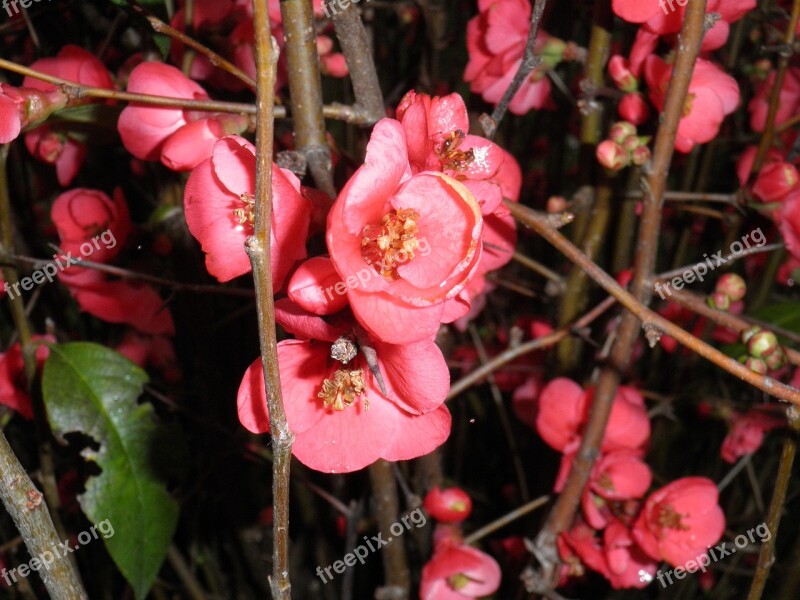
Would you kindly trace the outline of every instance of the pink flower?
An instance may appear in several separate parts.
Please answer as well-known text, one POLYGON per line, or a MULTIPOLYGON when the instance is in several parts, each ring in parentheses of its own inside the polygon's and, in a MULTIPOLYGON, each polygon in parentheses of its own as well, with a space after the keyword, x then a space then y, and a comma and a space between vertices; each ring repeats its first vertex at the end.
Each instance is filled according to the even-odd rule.
MULTIPOLYGON (((108 89, 113 89, 114 85, 110 75, 104 64, 94 55, 82 48, 74 45, 65 45, 55 57, 39 59, 31 64, 30 68, 56 77, 87 86, 108 89)), ((33 88, 46 92, 55 90, 57 86, 32 77, 26 76, 23 81, 23 87, 33 88)))
POLYGON ((327 243, 331 258, 343 281, 349 282, 347 295, 355 317, 374 337, 392 343, 406 343, 432 337, 446 316, 447 301, 456 298, 469 282, 475 271, 481 254, 481 235, 483 223, 478 202, 463 185, 446 175, 435 172, 423 172, 412 176, 402 126, 396 121, 384 118, 374 127, 365 161, 340 193, 330 212, 328 220, 327 243))
MULTIPOLYGON (((240 136, 227 136, 214 143, 212 156, 204 160, 192 171, 184 190, 184 202, 187 224, 192 235, 199 241, 206 256, 206 269, 223 283, 251 271, 251 265, 244 246, 247 237, 253 233, 255 180, 255 147, 240 136)), ((305 245, 310 217, 310 208, 307 201, 301 196, 299 180, 290 172, 273 165, 273 213, 270 243, 272 270, 275 290, 280 289, 284 279, 295 262, 307 256, 305 245)))
POLYGON ((582 496, 583 513, 588 523, 596 529, 602 529, 614 520, 614 512, 618 503, 643 497, 649 489, 652 479, 650 468, 642 459, 640 450, 620 449, 603 454, 593 468, 589 483, 582 496))
MULTIPOLYGON (((33 411, 31 399, 27 391, 24 373, 24 363, 21 346, 18 342, 8 348, 6 352, 0 354, 0 403, 17 412, 26 419, 33 419, 33 411)), ((49 348, 46 343, 41 343, 37 345, 35 357, 40 371, 49 354, 49 348)), ((32 342, 44 342, 55 343, 56 339, 49 335, 43 336, 33 335, 32 342)))
POLYGON ((800 177, 797 170, 792 164, 781 161, 767 163, 760 169, 752 188, 753 194, 764 202, 776 202, 784 200, 790 193, 800 188, 800 177))
POLYGON ((563 452, 569 443, 576 439, 586 415, 588 397, 583 388, 572 380, 565 378, 558 378, 551 381, 544 387, 539 398, 539 410, 536 420, 536 427, 537 431, 544 441, 554 449, 563 452))
MULTIPOLYGON (((790 67, 787 71, 779 96, 778 110, 776 114, 775 125, 778 126, 797 114, 800 109, 800 67, 790 67)), ((761 132, 765 129, 769 106, 769 102, 776 78, 776 72, 772 71, 765 82, 758 86, 755 94, 748 105, 748 110, 750 114, 750 127, 757 132, 761 132)))
MULTIPOLYGON (((118 122, 118 128, 124 147, 136 157, 145 160, 161 160, 164 165, 174 170, 190 170, 210 155, 215 142, 226 135, 242 133, 246 129, 247 121, 245 116, 193 112, 185 109, 140 105, 131 102, 121 113, 118 122)), ((127 89, 131 92, 194 100, 207 100, 208 96, 203 88, 172 66, 156 62, 145 62, 136 66, 130 73, 127 89)))
POLYGON ((466 545, 445 543, 440 546, 431 559, 423 568, 420 589, 420 600, 462 600, 466 598, 479 598, 491 595, 499 588, 501 577, 500 567, 492 557, 476 549, 466 545))
POLYGON ((341 279, 331 260, 326 257, 313 257, 300 265, 293 274, 288 284, 288 296, 294 303, 310 313, 322 316, 336 313, 347 306, 346 285, 341 279))
POLYGON ((423 505, 425 509, 432 517, 438 521, 448 523, 460 523, 469 517, 472 509, 472 502, 470 496, 462 489, 455 487, 447 488, 443 490, 437 487, 435 487, 426 494, 423 505))
POLYGON ((707 547, 717 542, 723 533, 725 525, 725 517, 718 503, 718 490, 713 481, 700 477, 687 477, 672 482, 656 491, 649 496, 633 529, 633 536, 645 551, 656 560, 664 560, 674 566, 682 566, 689 560, 695 559, 706 551, 707 547))
MULTIPOLYGON (((303 464, 322 472, 339 473, 359 470, 380 458, 392 461, 416 458, 432 451, 446 440, 450 432, 451 416, 443 403, 449 387, 449 373, 440 349, 430 339, 398 347, 371 339, 387 394, 384 394, 361 353, 346 353, 343 348, 356 348, 352 324, 331 326, 318 317, 310 316, 284 300, 276 303, 276 319, 287 330, 306 339, 281 341, 277 347, 284 403, 289 427, 296 436, 292 451, 303 464)), ((248 369, 239 388, 238 409, 241 424, 254 433, 263 433, 269 430, 269 424, 261 359, 257 359, 248 369)))
MULTIPOLYGON (((486 101, 495 104, 499 102, 521 64, 530 24, 531 4, 523 0, 479 0, 480 14, 469 21, 467 28, 467 44, 469 59, 464 75, 464 80, 469 83, 472 92, 481 94, 486 101)), ((552 104, 550 97, 551 84, 543 68, 538 68, 528 79, 512 99, 508 109, 513 113, 521 115, 532 109, 550 108, 552 104)), ((536 46, 537 53, 541 53, 550 38, 545 32, 540 30, 536 46)))
POLYGON ((484 138, 466 133, 469 128, 469 119, 463 99, 457 94, 433 98, 425 94, 417 94, 412 90, 404 96, 397 108, 397 118, 403 126, 407 144, 412 173, 423 171, 440 171, 462 182, 473 194, 480 204, 483 215, 493 213, 502 200, 502 189, 494 179, 505 159, 506 154, 499 146, 484 138))
POLYGON ((735 463, 739 458, 756 452, 763 442, 765 433, 771 430, 782 426, 785 421, 775 416, 769 415, 757 410, 750 410, 744 414, 734 414, 730 424, 730 428, 721 447, 721 456, 727 463, 735 463))
POLYGON ((651 109, 641 93, 636 92, 624 95, 618 106, 618 113, 623 119, 637 125, 641 125, 650 117, 651 109))
POLYGON ((788 250, 795 258, 800 258, 800 193, 792 193, 785 199, 776 215, 779 229, 785 241, 788 250))
POLYGON ((51 126, 43 126, 26 133, 24 138, 25 144, 30 153, 43 162, 55 165, 59 184, 63 187, 68 186, 77 174, 85 159, 87 152, 86 146, 66 134, 53 132, 51 126))
MULTIPOLYGON (((700 57, 696 63, 684 109, 683 116, 680 121, 675 143, 676 149, 681 152, 689 152, 696 144, 709 142, 718 134, 720 126, 725 116, 733 112, 739 103, 739 90, 736 81, 714 64, 700 57)), ((651 56, 646 59, 644 69, 651 100, 658 110, 662 110, 664 103, 667 86, 672 75, 672 67, 657 56, 651 56)))
POLYGON ((153 335, 174 335, 175 331, 174 323, 170 312, 157 292, 153 287, 145 284, 123 280, 113 281, 100 272, 74 266, 59 275, 60 281, 66 285, 82 310, 104 321, 128 325, 143 333, 153 335))
POLYGON ((658 567, 636 543, 627 527, 615 520, 605 529, 602 540, 596 537, 597 532, 584 523, 579 523, 570 531, 559 536, 558 543, 559 554, 567 567, 567 575, 581 576, 584 572, 584 565, 597 572, 607 579, 614 589, 643 588, 651 583, 658 567))
POLYGON ((120 187, 114 190, 113 199, 108 197, 103 191, 83 188, 76 188, 60 194, 53 203, 50 215, 60 238, 60 247, 66 252, 71 252, 76 259, 83 257, 94 262, 108 262, 117 256, 124 245, 131 230, 131 223, 127 205, 120 187))

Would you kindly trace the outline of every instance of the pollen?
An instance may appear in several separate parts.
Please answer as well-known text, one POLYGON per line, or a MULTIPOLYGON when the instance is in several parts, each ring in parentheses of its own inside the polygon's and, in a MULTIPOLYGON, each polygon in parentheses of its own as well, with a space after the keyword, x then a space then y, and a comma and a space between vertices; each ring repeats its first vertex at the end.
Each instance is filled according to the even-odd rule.
POLYGON ((434 150, 439 160, 443 170, 449 170, 461 172, 465 171, 475 158, 473 149, 463 150, 458 149, 464 139, 465 135, 462 130, 456 130, 445 135, 437 134, 434 138, 434 150))
POLYGON ((359 396, 363 396, 364 408, 368 410, 369 404, 365 391, 366 387, 363 370, 359 368, 355 370, 339 369, 334 373, 331 379, 324 379, 322 389, 317 396, 323 399, 325 409, 331 406, 334 410, 341 411, 355 403, 359 396))
POLYGON ((233 214, 237 218, 240 227, 246 227, 252 230, 255 220, 255 198, 254 194, 248 193, 242 193, 239 198, 243 206, 233 210, 233 214))
POLYGON ((686 98, 684 106, 682 112, 682 117, 686 117, 692 112, 694 101, 697 95, 693 93, 689 93, 686 98))
POLYGON ((412 260, 418 247, 416 236, 418 229, 417 222, 420 218, 418 213, 412 209, 399 208, 384 215, 379 223, 366 225, 362 231, 361 250, 362 256, 366 262, 374 267, 377 272, 388 279, 394 280, 398 278, 397 268, 401 265, 412 260))
POLYGON ((682 523, 682 515, 677 512, 671 505, 660 507, 658 511, 657 520, 658 525, 663 529, 687 530, 690 528, 682 523))

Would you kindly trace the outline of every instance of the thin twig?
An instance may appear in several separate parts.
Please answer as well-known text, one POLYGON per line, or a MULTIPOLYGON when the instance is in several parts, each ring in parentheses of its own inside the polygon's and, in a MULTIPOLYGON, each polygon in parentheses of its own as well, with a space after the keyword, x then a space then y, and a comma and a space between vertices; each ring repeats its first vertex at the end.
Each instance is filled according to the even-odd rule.
POLYGON ((797 435, 800 428, 800 415, 796 407, 789 407, 786 412, 789 425, 789 431, 784 439, 782 451, 778 467, 778 472, 766 520, 767 529, 770 535, 768 539, 764 540, 760 549, 758 562, 748 595, 747 600, 760 600, 774 560, 774 548, 782 513, 783 512, 796 454, 797 446, 797 435))
POLYGON ((550 500, 550 496, 541 496, 491 522, 464 538, 464 544, 470 545, 476 543, 481 539, 519 518, 526 515, 544 505, 550 500))
MULTIPOLYGON (((391 463, 380 459, 369 467, 369 471, 379 531, 386 532, 399 520, 399 508, 397 488, 391 463)), ((395 543, 386 545, 382 550, 382 555, 385 577, 385 588, 377 592, 393 599, 404 600, 409 598, 410 590, 410 574, 404 545, 400 539, 395 543)))
POLYGON ((294 435, 288 427, 282 396, 278 363, 270 246, 270 235, 272 212, 272 177, 274 122, 274 87, 278 54, 276 45, 270 34, 267 0, 254 0, 255 51, 257 72, 257 91, 256 182, 254 234, 247 239, 246 248, 251 260, 256 292, 259 333, 273 452, 273 560, 270 584, 273 600, 291 600, 291 586, 289 574, 289 506, 291 451, 294 435))
MULTIPOLYGON (((239 68, 190 36, 172 27, 151 13, 134 0, 125 0, 134 11, 146 18, 154 31, 168 36, 207 57, 212 65, 226 71, 246 84, 251 89, 255 90, 256 82, 239 68)), ((187 10, 187 19, 191 18, 187 10)))
POLYGON ((491 117, 480 119, 487 139, 493 139, 499 125, 508 109, 510 103, 522 85, 531 73, 541 62, 541 58, 535 54, 536 46, 541 20, 548 0, 535 0, 531 15, 530 27, 523 57, 520 66, 497 106, 492 113, 491 117))

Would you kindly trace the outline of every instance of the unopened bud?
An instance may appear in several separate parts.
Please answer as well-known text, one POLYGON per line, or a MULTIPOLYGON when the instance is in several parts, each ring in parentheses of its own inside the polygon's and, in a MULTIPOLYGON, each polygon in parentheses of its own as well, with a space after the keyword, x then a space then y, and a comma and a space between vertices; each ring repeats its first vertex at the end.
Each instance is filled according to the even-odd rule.
POLYGON ((650 149, 645 145, 640 145, 631 152, 631 159, 633 164, 637 166, 643 165, 649 161, 652 157, 650 149))
POLYGON ((708 305, 712 308, 722 311, 727 311, 730 307, 731 301, 730 297, 726 294, 721 292, 715 292, 710 294, 707 300, 708 305))
POLYGON ((612 171, 617 171, 630 165, 630 155, 621 145, 611 140, 605 140, 598 145, 596 152, 597 158, 601 165, 612 171))
POLYGON ((778 370, 784 366, 788 360, 785 352, 782 347, 779 346, 778 349, 767 357, 766 356, 765 362, 767 366, 770 371, 778 370))
MULTIPOLYGON (((635 137, 637 132, 636 126, 629 122, 625 121, 619 121, 612 125, 609 131, 609 139, 617 143, 624 145, 627 139, 631 137, 635 137)), ((637 144, 638 146, 638 139, 637 144)))
POLYGON ((747 343, 748 352, 752 357, 759 358, 767 358, 781 348, 776 335, 770 331, 761 331, 751 336, 747 343))
POLYGON ((627 93, 635 92, 638 88, 638 82, 637 78, 630 69, 629 61, 621 55, 615 55, 609 60, 608 67, 610 75, 618 89, 627 93))
POLYGON ((720 277, 714 291, 724 293, 729 297, 731 302, 736 302, 743 299, 746 293, 747 289, 746 283, 742 277, 734 273, 727 273, 720 277))
POLYGON ((753 326, 742 332, 741 339, 743 343, 747 344, 753 335, 761 331, 763 329, 759 326, 753 326))
POLYGON ((761 374, 765 374, 768 372, 768 368, 764 360, 757 358, 751 356, 746 359, 744 363, 746 367, 755 372, 761 374))

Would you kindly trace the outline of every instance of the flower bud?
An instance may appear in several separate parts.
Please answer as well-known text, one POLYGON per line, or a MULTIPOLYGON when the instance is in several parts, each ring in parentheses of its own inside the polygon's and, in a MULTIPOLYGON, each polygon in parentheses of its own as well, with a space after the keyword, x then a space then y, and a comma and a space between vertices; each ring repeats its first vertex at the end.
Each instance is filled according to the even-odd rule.
POLYGON ((743 299, 746 293, 747 289, 746 283, 742 277, 734 273, 729 273, 720 277, 715 287, 715 291, 725 294, 729 297, 731 302, 736 302, 743 299))
POLYGON ((622 169, 630 164, 630 157, 628 152, 619 144, 611 140, 605 140, 598 145, 596 152, 597 158, 601 165, 610 170, 617 171, 622 169))
POLYGON ((707 300, 708 305, 713 308, 722 311, 727 311, 730 307, 731 301, 730 297, 726 294, 721 292, 715 292, 710 294, 707 300))
POLYGON ((741 339, 744 344, 748 343, 751 337, 762 330, 760 326, 753 326, 748 329, 742 332, 741 339))
POLYGON ((751 336, 747 343, 748 352, 752 357, 765 359, 780 349, 779 343, 775 334, 769 331, 761 331, 751 336))
POLYGON ((645 145, 640 145, 631 152, 631 158, 634 165, 639 166, 643 165, 649 161, 652 157, 650 149, 645 145))
POLYGON ((636 126, 629 122, 625 121, 619 121, 612 125, 609 131, 609 139, 617 143, 624 145, 625 141, 630 137, 635 137, 637 132, 636 126))
POLYGON ((425 498, 423 506, 428 513, 436 520, 447 523, 452 523, 461 522, 467 518, 471 512, 472 504, 470 497, 466 492, 459 488, 455 487, 443 489, 436 487, 429 491, 425 498))
POLYGON ((650 107, 642 94, 638 92, 627 94, 622 98, 618 106, 618 113, 623 119, 636 125, 640 125, 648 119, 650 114, 650 107))
POLYGON ((797 188, 800 181, 800 177, 797 170, 792 164, 784 162, 776 162, 765 165, 760 170, 752 189, 754 195, 764 202, 775 202, 783 200, 790 192, 797 188))
POLYGON ((759 358, 749 357, 744 362, 745 366, 755 372, 761 374, 765 374, 768 372, 768 368, 764 360, 759 358))
POLYGON ((778 350, 769 355, 765 360, 766 365, 770 371, 774 371, 779 369, 783 367, 786 363, 788 359, 785 352, 782 347, 778 347, 778 350))
POLYGON ((638 88, 638 82, 637 78, 630 69, 629 60, 620 55, 616 55, 611 57, 608 64, 609 73, 618 89, 626 93, 635 92, 638 88))

